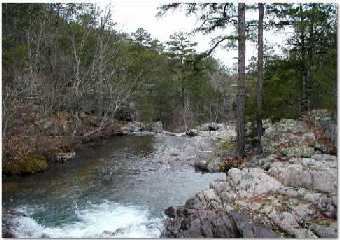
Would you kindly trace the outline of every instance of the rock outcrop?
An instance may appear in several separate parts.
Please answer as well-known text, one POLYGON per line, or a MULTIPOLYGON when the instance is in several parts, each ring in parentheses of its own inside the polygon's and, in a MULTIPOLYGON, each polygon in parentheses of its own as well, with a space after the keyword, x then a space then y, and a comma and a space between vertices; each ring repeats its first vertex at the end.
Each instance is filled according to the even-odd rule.
POLYGON ((198 193, 194 198, 188 200, 183 207, 170 207, 164 211, 169 218, 166 220, 165 229, 162 234, 163 237, 172 238, 200 238, 204 237, 211 238, 268 238, 279 237, 276 233, 269 228, 262 225, 252 223, 247 216, 239 212, 233 210, 229 212, 227 209, 223 208, 221 200, 213 189, 198 193))
MULTIPOLYGON (((236 168, 229 169, 225 179, 210 184, 210 188, 197 194, 186 202, 183 207, 171 207, 166 210, 168 218, 165 222, 165 229, 162 236, 169 237, 245 237, 253 238, 260 237, 293 237, 298 238, 337 237, 337 156, 318 150, 318 144, 329 145, 319 140, 324 137, 315 133, 315 128, 311 128, 302 121, 286 119, 273 124, 269 122, 265 125, 266 129, 263 140, 265 155, 261 157, 257 156, 253 157, 246 163, 242 165, 242 169, 236 168)), ((197 162, 197 166, 203 169, 208 169, 208 162, 197 162)))

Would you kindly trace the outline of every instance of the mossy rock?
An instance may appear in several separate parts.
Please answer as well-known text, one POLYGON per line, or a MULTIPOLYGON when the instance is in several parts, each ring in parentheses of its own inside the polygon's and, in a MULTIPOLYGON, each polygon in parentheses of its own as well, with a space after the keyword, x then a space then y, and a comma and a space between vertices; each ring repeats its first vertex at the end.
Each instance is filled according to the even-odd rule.
POLYGON ((21 160, 19 161, 13 162, 11 161, 4 164, 3 169, 4 173, 13 174, 32 174, 38 172, 40 172, 46 170, 48 166, 47 159, 43 156, 36 154, 29 154, 21 160))

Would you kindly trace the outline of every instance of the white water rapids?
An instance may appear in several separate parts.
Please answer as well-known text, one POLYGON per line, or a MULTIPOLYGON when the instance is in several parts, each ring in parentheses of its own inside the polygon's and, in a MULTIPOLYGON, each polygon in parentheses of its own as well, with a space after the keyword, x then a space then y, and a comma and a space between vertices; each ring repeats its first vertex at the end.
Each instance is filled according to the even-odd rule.
POLYGON ((160 218, 151 217, 147 210, 142 209, 135 207, 121 206, 123 205, 107 202, 97 205, 92 205, 86 209, 76 211, 77 221, 69 223, 56 227, 48 227, 40 224, 30 216, 30 212, 34 212, 34 209, 21 208, 17 210, 27 215, 25 216, 19 216, 12 219, 13 233, 19 238, 75 238, 120 238, 156 238, 160 236, 162 224, 160 218))

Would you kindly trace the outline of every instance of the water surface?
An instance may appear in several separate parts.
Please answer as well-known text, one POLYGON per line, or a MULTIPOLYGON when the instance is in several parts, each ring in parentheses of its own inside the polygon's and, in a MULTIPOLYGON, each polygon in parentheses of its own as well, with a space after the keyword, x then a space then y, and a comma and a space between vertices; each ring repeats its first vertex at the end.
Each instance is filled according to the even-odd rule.
POLYGON ((189 159, 197 149, 192 149, 191 139, 186 137, 164 136, 124 136, 106 140, 94 146, 85 146, 77 152, 77 159, 63 165, 57 165, 45 172, 22 178, 7 179, 3 184, 3 207, 7 209, 13 208, 25 213, 28 217, 19 217, 14 220, 15 234, 19 237, 159 237, 162 227, 163 213, 164 209, 172 205, 183 205, 185 201, 199 191, 208 188, 209 183, 219 178, 223 180, 224 174, 204 174, 194 171, 193 167, 185 162, 185 156, 189 159))

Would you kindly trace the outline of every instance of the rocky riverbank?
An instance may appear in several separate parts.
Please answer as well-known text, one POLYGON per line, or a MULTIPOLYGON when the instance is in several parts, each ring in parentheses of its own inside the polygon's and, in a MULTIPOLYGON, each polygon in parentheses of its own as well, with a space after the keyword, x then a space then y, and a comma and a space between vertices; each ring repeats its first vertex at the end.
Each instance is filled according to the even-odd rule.
POLYGON ((224 181, 211 183, 210 188, 197 194, 186 202, 184 206, 168 208, 165 212, 168 217, 165 223, 165 229, 162 234, 163 237, 287 237, 305 238, 326 237, 337 238, 337 160, 335 147, 317 123, 312 121, 315 117, 315 113, 306 120, 302 121, 284 119, 274 124, 268 123, 263 137, 264 157, 254 156, 237 168, 230 169, 224 181))
POLYGON ((226 125, 214 123, 204 124, 195 129, 190 130, 182 133, 175 133, 164 130, 161 122, 154 122, 146 123, 134 121, 128 122, 120 121, 109 118, 104 119, 92 114, 82 113, 76 118, 72 115, 66 112, 59 112, 52 116, 44 116, 38 113, 30 106, 24 106, 18 110, 13 127, 9 129, 3 139, 3 172, 5 176, 10 175, 23 175, 32 174, 46 170, 54 164, 63 164, 77 157, 76 150, 82 146, 95 143, 99 140, 116 136, 130 135, 137 136, 149 135, 160 136, 166 135, 173 136, 191 138, 190 144, 186 144, 185 146, 172 148, 172 153, 162 162, 170 162, 173 160, 180 159, 187 163, 194 165, 194 160, 199 159, 205 159, 215 164, 213 169, 218 170, 218 164, 214 162, 215 158, 209 153, 213 152, 214 140, 225 138, 234 131, 226 129, 226 125))
POLYGON ((17 114, 12 126, 3 137, 3 172, 5 176, 10 175, 26 175, 44 171, 55 163, 62 164, 75 158, 76 156, 76 149, 81 146, 97 141, 101 139, 124 135, 141 135, 158 133, 163 131, 161 122, 150 123, 130 122, 126 122, 108 118, 103 118, 90 114, 82 113, 76 118, 68 112, 60 112, 51 116, 44 116, 34 110, 33 106, 23 106, 17 110, 17 114))

